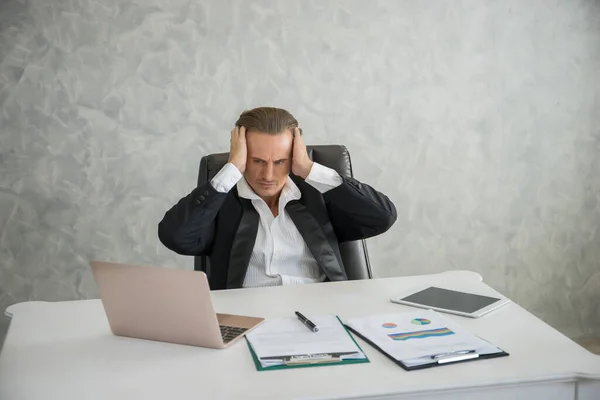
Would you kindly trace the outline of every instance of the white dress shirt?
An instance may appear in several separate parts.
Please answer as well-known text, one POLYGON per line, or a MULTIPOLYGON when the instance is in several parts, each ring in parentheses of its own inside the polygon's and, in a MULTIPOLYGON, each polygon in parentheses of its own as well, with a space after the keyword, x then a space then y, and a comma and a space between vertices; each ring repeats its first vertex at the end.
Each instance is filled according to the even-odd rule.
MULTIPOLYGON (((243 285, 243 287, 251 287, 272 286, 321 282, 325 280, 325 275, 309 250, 303 238, 285 210, 285 206, 289 201, 301 199, 301 193, 299 189, 289 176, 279 198, 278 211, 278 216, 274 217, 266 202, 254 192, 238 169, 233 164, 228 163, 219 171, 211 181, 212 186, 219 192, 226 193, 237 184, 238 195, 243 198, 250 199, 260 218, 256 239, 243 285)), ((311 170, 305 181, 323 193, 340 185, 343 181, 339 174, 334 170, 314 162, 311 170)))

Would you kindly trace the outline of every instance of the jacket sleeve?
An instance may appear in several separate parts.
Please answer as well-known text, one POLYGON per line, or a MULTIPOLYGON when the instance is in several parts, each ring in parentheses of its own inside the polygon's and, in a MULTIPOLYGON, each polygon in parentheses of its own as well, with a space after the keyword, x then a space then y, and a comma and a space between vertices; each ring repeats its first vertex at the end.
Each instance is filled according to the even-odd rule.
POLYGON ((397 219, 397 212, 395 206, 387 196, 368 185, 349 177, 343 177, 342 184, 324 193, 323 195, 331 222, 339 242, 350 241, 369 238, 383 233, 390 229, 397 219))
POLYGON ((158 225, 158 238, 166 247, 175 252, 184 255, 207 255, 213 243, 216 217, 227 195, 216 190, 209 182, 198 187, 167 211, 158 225))

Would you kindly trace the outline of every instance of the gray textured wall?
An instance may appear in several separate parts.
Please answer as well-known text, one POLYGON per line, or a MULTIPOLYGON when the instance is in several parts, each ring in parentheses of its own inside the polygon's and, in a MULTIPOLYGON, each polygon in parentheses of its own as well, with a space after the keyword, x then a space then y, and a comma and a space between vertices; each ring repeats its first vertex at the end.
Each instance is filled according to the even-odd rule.
POLYGON ((0 11, 0 308, 25 300, 65 300, 97 296, 87 261, 94 259, 192 268, 192 260, 166 251, 156 238, 156 224, 169 206, 193 188, 199 159, 204 153, 227 150, 229 130, 241 110, 265 104, 289 108, 300 121, 309 143, 345 143, 352 153, 357 177, 384 191, 396 202, 400 219, 389 233, 368 241, 377 277, 466 269, 481 272, 487 282, 569 336, 600 335, 600 204, 600 1, 573 0, 535 1, 261 1, 185 0, 81 1, 3 0, 0 11))

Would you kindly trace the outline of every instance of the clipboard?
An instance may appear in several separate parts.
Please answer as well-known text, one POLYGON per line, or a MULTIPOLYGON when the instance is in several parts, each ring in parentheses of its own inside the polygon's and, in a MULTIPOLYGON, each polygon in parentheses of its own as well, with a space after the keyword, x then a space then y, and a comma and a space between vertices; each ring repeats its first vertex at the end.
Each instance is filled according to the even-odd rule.
POLYGON ((348 329, 336 315, 335 317, 340 325, 356 347, 357 351, 349 352, 329 352, 309 354, 302 354, 279 356, 275 356, 259 358, 251 343, 250 339, 245 334, 245 339, 247 344, 257 371, 264 371, 288 369, 324 366, 369 363, 370 361, 348 329), (282 362, 278 364, 270 366, 263 366, 260 360, 267 360, 272 359, 282 362), (361 358, 343 358, 354 354, 359 354, 361 358))
POLYGON ((448 353, 446 357, 433 358, 431 362, 415 365, 407 365, 401 360, 397 359, 385 351, 363 335, 351 327, 346 325, 347 329, 383 354, 406 371, 410 371, 423 369, 464 362, 508 356, 510 354, 505 351, 500 349, 497 353, 480 354, 480 353, 470 351, 464 355, 460 352, 448 353))
POLYGON ((507 352, 479 336, 475 335, 433 310, 416 311, 392 314, 377 315, 351 319, 347 321, 345 325, 348 330, 369 344, 405 370, 410 371, 465 362, 509 356, 507 352))

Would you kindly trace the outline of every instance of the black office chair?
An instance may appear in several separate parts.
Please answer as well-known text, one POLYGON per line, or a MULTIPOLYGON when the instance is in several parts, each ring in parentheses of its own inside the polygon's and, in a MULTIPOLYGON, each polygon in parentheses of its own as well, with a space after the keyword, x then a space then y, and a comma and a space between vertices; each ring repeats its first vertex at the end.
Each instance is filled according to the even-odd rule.
MULTIPOLYGON (((343 263, 349 280, 368 279, 372 279, 372 273, 370 265, 366 243, 364 240, 359 240, 350 242, 340 243, 340 251, 343 263)), ((346 147, 342 145, 316 145, 314 146, 307 146, 308 155, 312 160, 337 171, 340 175, 353 177, 351 161, 350 155, 346 147)), ((228 161, 229 153, 218 153, 202 157, 199 168, 198 183, 199 186, 211 180, 228 161)), ((209 259, 205 256, 196 256, 194 262, 194 269, 206 272, 209 265, 209 259)))

